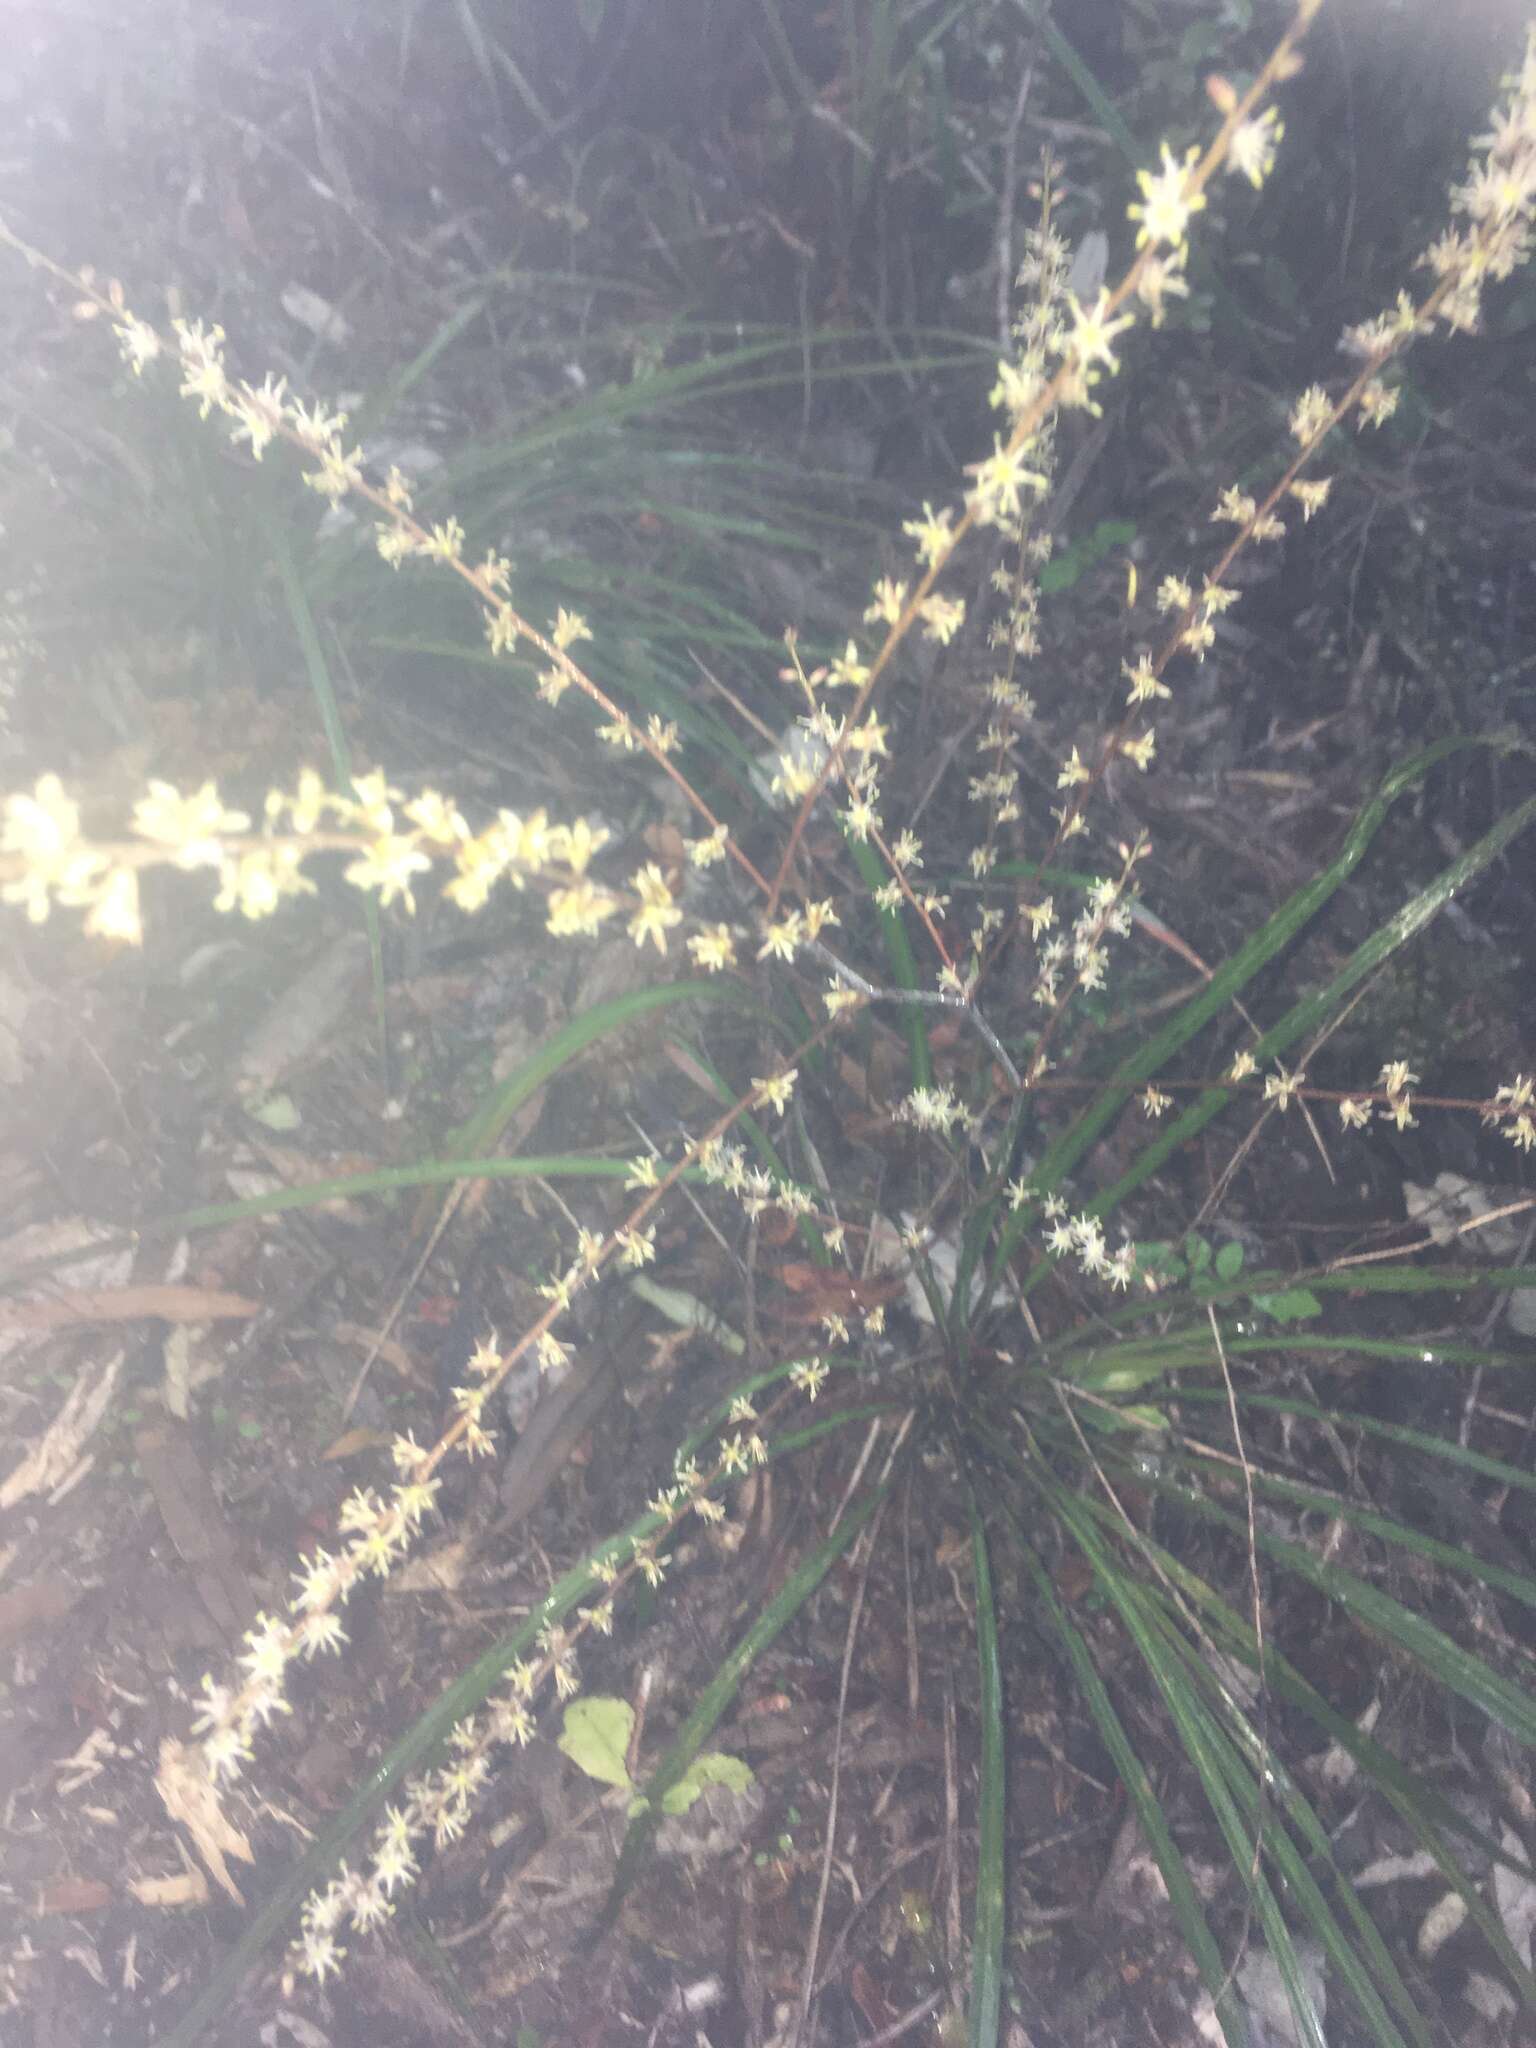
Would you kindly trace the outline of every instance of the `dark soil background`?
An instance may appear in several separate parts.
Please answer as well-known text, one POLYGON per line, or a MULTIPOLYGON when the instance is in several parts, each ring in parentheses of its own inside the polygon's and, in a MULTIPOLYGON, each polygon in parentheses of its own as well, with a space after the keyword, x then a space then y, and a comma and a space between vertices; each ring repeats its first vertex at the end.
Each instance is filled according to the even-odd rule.
MULTIPOLYGON (((1281 24, 1268 7, 1089 0, 1056 16, 1103 101, 1086 96, 1025 4, 873 5, 864 0, 338 0, 328 6, 7 0, 0 98, 0 214, 24 241, 121 284, 145 317, 218 321, 241 372, 347 404, 548 601, 591 608, 608 674, 710 718, 731 698, 776 731, 785 625, 835 647, 923 499, 944 502, 991 440, 1001 252, 1018 265, 1048 151, 1061 233, 1128 251, 1122 124, 1146 161, 1211 129, 1206 77, 1253 66, 1281 24), (677 400, 627 413, 622 393, 658 365, 680 372, 677 400), (761 337, 778 353, 711 369, 761 337)), ((238 1798, 254 1860, 210 1883, 154 1792, 161 1740, 186 1736, 192 1702, 400 1428, 430 1442, 477 1338, 523 1327, 568 1226, 534 1183, 479 1183, 434 1237, 408 1195, 167 1229, 197 1207, 427 1157, 520 1058, 646 971, 623 939, 571 966, 518 904, 387 929, 382 1040, 354 903, 336 886, 269 925, 234 927, 175 877, 152 889, 141 956, 11 918, 0 931, 0 1268, 73 1307, 44 1331, 0 1301, 0 1435, 17 1453, 115 1359, 112 1393, 84 1457, 0 1517, 0 2042, 33 2048, 134 2048, 165 2039, 300 1854, 394 1739, 598 1537, 641 1509, 698 1409, 735 1382, 735 1362, 617 1288, 578 1332, 589 1394, 553 1427, 544 1461, 465 1476, 410 1573, 352 1606, 344 1659, 307 1669, 238 1798), (89 1296, 165 1284, 184 1290, 176 1318, 94 1310, 89 1296)), ((793 2041, 837 1754, 840 1812, 806 2042, 958 2041, 975 1828, 975 1658, 964 1537, 927 1494, 906 1498, 864 1575, 844 1565, 756 1669, 716 1745, 753 1766, 756 1799, 660 1857, 599 1936, 623 1822, 547 1737, 492 1782, 476 1829, 433 1858, 387 1931, 326 1987, 284 1981, 279 1941, 233 1993, 209 2041, 296 2048, 793 2041), (844 1632, 863 1601, 858 1670, 840 1697, 844 1632)), ((105 819, 157 774, 249 804, 324 750, 274 533, 307 587, 355 759, 495 805, 602 816, 633 846, 655 825, 655 789, 486 671, 460 594, 400 581, 335 531, 276 456, 255 473, 166 388, 135 387, 104 336, 7 254, 0 367, 0 787, 56 771, 105 819)), ((1248 571, 1242 602, 1161 732, 1155 771, 1107 787, 1103 837, 1151 833, 1145 900, 1203 961, 1219 962, 1321 864, 1390 765, 1453 734, 1536 736, 1536 286, 1518 272, 1477 335, 1417 347, 1389 427, 1348 441, 1331 505, 1248 571)), ((1044 610, 1032 796, 1118 700, 1127 566, 1145 590, 1212 553, 1208 507, 1272 456, 1296 392, 1340 377, 1339 333, 1407 287, 1524 29, 1520 7, 1345 4, 1323 10, 1266 190, 1228 179, 1197 226, 1192 297, 1157 335, 1137 330, 1099 418, 1067 421, 1050 518, 1066 568, 1044 610)), ((1105 1751, 1023 1589, 1008 1643, 1011 2041, 1041 2048, 1198 2041, 1199 1989, 1105 1751)), ((1248 1150, 1224 1122, 1161 1175, 1136 1231, 1170 1239, 1197 1225, 1286 1271, 1417 1242, 1405 1192, 1452 1172, 1510 1211, 1508 1265, 1531 1254, 1531 1166, 1475 1117, 1424 1114, 1418 1127, 1318 1146, 1295 1117, 1248 1150)), ((1318 1087, 1368 1085, 1384 1057, 1405 1057, 1434 1094, 1477 1100, 1534 1063, 1536 875, 1522 840, 1379 976, 1309 1069, 1318 1087)), ((676 1578, 585 1664, 590 1691, 650 1701, 646 1743, 659 1753, 726 1650, 824 1530, 851 1464, 829 1448, 757 1488, 739 1553, 695 1541, 676 1578)), ((1531 1819, 1529 1764, 1500 1729, 1451 1710, 1340 1609, 1295 1585, 1275 1591, 1273 1637, 1344 1714, 1381 1713, 1399 1751, 1491 1837, 1531 1819)), ((1531 789, 1530 757, 1473 747, 1445 764, 1249 1003, 1276 1014, 1531 789)), ((1329 1818, 1369 1896, 1438 2041, 1513 2048, 1533 2022, 1473 1983, 1498 1974, 1471 1930, 1429 1949, 1422 1928, 1444 1892, 1379 1802, 1336 1786, 1329 1818)), ((1360 1411, 1529 1465, 1531 1336, 1446 1301, 1341 1304, 1351 1327, 1498 1348, 1525 1369, 1339 1374, 1360 1411)), ((1275 1420, 1258 1453, 1526 1574, 1536 1566, 1531 1500, 1448 1486, 1411 1461, 1275 1420)), ((532 1155, 667 1143, 696 1102, 660 1034, 640 1028, 530 1099, 503 1143, 532 1155)), ((1050 1560, 1232 1933, 1241 1891, 1116 1623, 1063 1555, 1050 1560)), ((901 684, 906 747, 887 783, 957 873, 971 822, 936 789, 959 741, 941 682, 985 679, 981 635, 901 684)), ((1392 1583, 1530 1679, 1530 1610, 1407 1557, 1392 1583)), ((738 1318, 738 1249, 681 1206, 663 1228, 659 1278, 738 1318)), ((1142 955, 1103 1023, 1111 1052, 1188 978, 1142 955)), ((852 1115, 827 1166, 859 1181, 899 1171, 852 1115)), ((1332 1403, 1336 1378, 1304 1360, 1278 1365, 1274 1390, 1332 1403)), ((1187 1530, 1203 1568, 1242 1588, 1242 1550, 1187 1530)), ((794 1340, 794 1301, 751 1298, 771 1342, 794 1340)), ((1093 1167, 1107 1185, 1130 1139, 1110 1132, 1093 1167)), ((1246 1987, 1257 2039, 1293 2039, 1246 1987)))

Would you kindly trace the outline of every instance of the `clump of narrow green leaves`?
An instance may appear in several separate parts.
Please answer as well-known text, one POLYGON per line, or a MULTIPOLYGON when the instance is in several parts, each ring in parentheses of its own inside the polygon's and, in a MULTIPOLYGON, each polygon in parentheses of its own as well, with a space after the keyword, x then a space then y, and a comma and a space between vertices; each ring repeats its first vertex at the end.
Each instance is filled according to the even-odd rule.
MULTIPOLYGON (((217 1786, 252 1765, 293 1664, 341 1646, 344 1603, 365 1576, 386 1577, 434 1507, 443 1461, 494 1449, 492 1396, 519 1362, 564 1369, 564 1319, 584 1289, 621 1283, 728 1355, 752 1359, 751 1333, 649 1278, 659 1205, 684 1180, 757 1226, 772 1211, 796 1232, 811 1277, 845 1273, 804 1355, 748 1370, 682 1445, 648 1506, 560 1575, 533 1612, 447 1687, 278 1890, 172 2039, 187 2048, 254 1954, 302 1912, 297 1962, 323 1981, 390 1911, 429 1853, 462 1833, 497 1752, 522 1748, 552 1698, 565 1703, 561 1747, 587 1775, 632 1795, 608 1920, 637 1876, 658 1821, 746 1768, 708 1743, 756 1665, 855 1548, 875 1541, 898 1486, 963 1509, 976 1648, 976 1836, 967 2018, 977 2048, 999 2039, 1007 1986, 1007 1641, 1026 1627, 1050 1643, 1130 1801, 1221 2030, 1248 2037, 1236 1949, 1254 1931, 1285 1992, 1298 2041, 1323 2043, 1313 1952, 1369 2039, 1390 2048, 1432 2040, 1414 1988, 1337 1861, 1322 1800, 1274 1733, 1280 1704, 1404 1822, 1527 2002, 1536 1984, 1470 1854, 1528 1878, 1524 1854, 1482 1836, 1433 1785, 1324 1695, 1265 1626, 1275 1586, 1306 1588, 1447 1699, 1536 1744, 1536 1706, 1508 1649, 1466 1644, 1387 1587, 1382 1561, 1406 1556, 1490 1597, 1536 1606, 1536 1580, 1282 1463, 1273 1426, 1335 1433, 1449 1481, 1531 1491, 1532 1476, 1453 1437, 1281 1388, 1265 1371, 1387 1360, 1408 1372, 1510 1365, 1499 1350, 1361 1329, 1339 1296, 1467 1295, 1536 1283, 1522 1268, 1255 1272, 1233 1235, 1134 1235, 1158 1169, 1238 1102, 1269 1115, 1333 1108, 1344 1130, 1414 1122, 1417 1079, 1389 1049, 1375 1084, 1329 1093, 1309 1085, 1300 1059, 1359 986, 1536 823, 1536 798, 1515 804, 1227 1060, 1203 1052, 1364 859, 1391 812, 1473 739, 1422 750, 1365 793, 1334 857, 1242 941, 1170 1016, 1068 1095, 1057 1067, 1135 927, 1144 843, 1096 849, 1091 874, 1063 868, 1108 773, 1146 773, 1181 664, 1202 660, 1238 590, 1224 579, 1237 554, 1324 510, 1330 479, 1309 473, 1340 430, 1391 418, 1394 362, 1421 332, 1472 327, 1486 289, 1528 258, 1536 200, 1536 37, 1453 203, 1454 224, 1425 251, 1428 289, 1349 331, 1352 368, 1337 394, 1315 385, 1288 405, 1288 445, 1264 488, 1228 485, 1210 516, 1232 536, 1207 570, 1167 574, 1153 598, 1163 640, 1123 665, 1124 701, 1101 739, 1040 766, 1056 804, 1029 815, 1016 762, 1036 742, 1025 674, 1039 650, 1040 599, 1070 589, 1123 533, 1109 525, 1055 560, 1032 519, 1053 478, 1060 413, 1096 410, 1137 322, 1160 326, 1187 293, 1188 240, 1224 170, 1262 187, 1284 136, 1275 105, 1317 4, 1309 0, 1245 90, 1216 81, 1216 135, 1137 174, 1133 252, 1117 285, 1080 298, 1049 220, 1030 242, 1014 339, 993 393, 1003 422, 962 500, 912 517, 907 575, 881 575, 842 647, 785 646, 795 725, 763 777, 743 734, 651 695, 621 703, 622 662, 594 681, 589 620, 564 602, 539 625, 496 545, 477 563, 458 515, 417 508, 408 479, 371 477, 340 416, 229 372, 218 331, 183 321, 168 344, 111 290, 87 290, 135 372, 169 356, 186 395, 255 456, 286 443, 323 499, 369 507, 382 563, 452 577, 479 605, 487 663, 514 668, 551 712, 574 690, 614 758, 642 754, 693 819, 684 859, 700 872, 731 863, 749 909, 701 913, 658 859, 603 880, 604 827, 534 811, 472 829, 449 790, 404 795, 382 774, 300 778, 255 820, 202 792, 152 785, 121 842, 95 841, 57 777, 7 801, 0 890, 34 920, 79 909, 97 934, 141 939, 137 875, 151 864, 216 874, 220 909, 258 917, 309 888, 308 860, 333 855, 378 909, 405 908, 436 866, 457 909, 478 915, 496 886, 535 899, 551 937, 588 938, 612 921, 654 966, 683 955, 699 974, 590 1013, 501 1084, 434 1162, 238 1211, 408 1184, 502 1177, 622 1181, 637 1200, 614 1229, 583 1222, 537 1322, 508 1346, 482 1345, 439 1442, 394 1441, 394 1487, 350 1497, 338 1547, 306 1558, 292 1601, 249 1632, 238 1679, 208 1682, 196 1748, 175 1761, 217 1786), (643 1781, 633 1769, 628 1704, 583 1690, 581 1666, 639 1589, 665 1586, 685 1527, 719 1527, 744 1479, 832 1440, 848 1444, 848 1496, 734 1643, 643 1781), (686 1001, 752 1013, 765 1067, 675 1038, 710 1115, 665 1158, 490 1158, 517 1102, 621 1022, 686 1001), (1003 541, 968 873, 935 878, 919 836, 896 818, 902 743, 887 684, 909 642, 954 643, 968 600, 939 583, 978 530, 1003 541), (914 1190, 958 1195, 882 1215, 863 1188, 832 1189, 809 1123, 836 1085, 827 1042, 871 1011, 899 1019, 914 1190), (1244 1894, 1242 1926, 1212 1925, 1166 1793, 1174 1753, 1244 1894), (1072 1558, 1163 1721, 1157 1744, 1061 1588, 1072 1558), (894 1243, 927 1317, 896 1341, 855 1251, 894 1243), (1005 1037, 988 1013, 988 979, 1005 944, 1024 958, 1028 1028, 1005 1037), (841 832, 837 888, 794 891, 813 818, 841 832), (1087 1184, 1097 1141, 1134 1104, 1146 1117, 1110 1185, 1087 1184), (1305 1538, 1314 1511, 1358 1539, 1345 1561, 1305 1538), (776 827, 772 860, 743 852, 741 825, 776 827), (967 930, 951 914, 962 884, 981 907, 967 930)), ((1531 1081, 1520 1074, 1472 1107, 1523 1152, 1536 1142, 1531 1081)), ((306 595, 283 581, 322 706, 329 686, 306 595)))

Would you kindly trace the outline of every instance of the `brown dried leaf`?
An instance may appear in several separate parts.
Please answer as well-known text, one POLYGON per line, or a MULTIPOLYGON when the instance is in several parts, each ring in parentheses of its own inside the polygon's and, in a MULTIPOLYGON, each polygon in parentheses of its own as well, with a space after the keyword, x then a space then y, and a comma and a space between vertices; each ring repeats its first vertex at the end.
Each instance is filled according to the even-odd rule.
POLYGON ((81 1914, 100 1910, 113 1902, 113 1888, 103 1881, 79 1877, 62 1877, 45 1882, 40 1889, 34 1909, 39 1916, 81 1914))
POLYGON ((389 1445, 393 1439, 388 1432, 365 1426, 357 1426, 346 1431, 327 1446, 320 1454, 322 1461, 337 1461, 346 1459, 365 1451, 381 1449, 389 1445))
POLYGON ((385 1584, 385 1594, 409 1594, 454 1591, 461 1586, 465 1573, 473 1558, 473 1544, 467 1539, 451 1539, 432 1552, 411 1560, 391 1573, 385 1584))
POLYGON ((381 1337, 369 1326, 343 1319, 330 1326, 330 1335, 336 1343, 370 1352, 405 1380, 420 1385, 432 1384, 432 1377, 420 1366, 403 1344, 388 1336, 381 1337))
POLYGON ((238 1635, 251 1623, 259 1603, 239 1564, 236 1537, 215 1492, 192 1431, 172 1419, 136 1430, 133 1443, 141 1470, 180 1558, 193 1572, 199 1594, 218 1626, 230 1637, 238 1635))
POLYGON ((259 1305, 246 1297, 222 1291, 174 1284, 147 1283, 113 1290, 54 1293, 44 1300, 0 1303, 0 1326, 33 1332, 77 1324, 102 1324, 155 1318, 175 1324, 196 1324, 226 1319, 247 1319, 257 1314, 259 1305))
POLYGON ((824 1314, 845 1315, 864 1312, 899 1298, 906 1284, 900 1276, 857 1277, 840 1268, 820 1266, 808 1261, 787 1261, 775 1268, 776 1276, 786 1290, 800 1299, 800 1311, 791 1311, 791 1319, 812 1320, 824 1314))
POLYGON ((0 1647, 43 1624, 60 1620, 80 1599, 82 1589, 59 1574, 0 1594, 0 1647))

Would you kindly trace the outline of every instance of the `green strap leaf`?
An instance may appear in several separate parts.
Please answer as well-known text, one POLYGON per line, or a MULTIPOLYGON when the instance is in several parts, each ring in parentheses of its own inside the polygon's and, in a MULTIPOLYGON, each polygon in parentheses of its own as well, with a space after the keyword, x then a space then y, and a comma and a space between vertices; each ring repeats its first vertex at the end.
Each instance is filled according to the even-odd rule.
MULTIPOLYGON (((1336 859, 1267 921, 1161 1031, 1129 1055, 1094 1100, 1048 1150, 1029 1178, 1029 1193, 1040 1198, 1052 1191, 1080 1160, 1133 1093, 1148 1081, 1294 938, 1359 864, 1392 805, 1442 760, 1480 741, 1453 739, 1437 743, 1392 771, 1354 822, 1336 859)), ((1528 799, 1510 812, 1488 833, 1372 935, 1328 984, 1295 1004, 1252 1050, 1257 1060, 1273 1057, 1319 1024, 1360 981, 1421 930, 1440 909, 1536 818, 1536 798, 1528 799)), ((1180 1147, 1197 1135, 1231 1100, 1232 1088, 1214 1084, 1144 1147, 1123 1177, 1085 1206, 1092 1216, 1108 1214, 1180 1147)), ((994 1279, 1036 1217, 1037 1205, 1027 1200, 1004 1222, 994 1263, 994 1279)), ((1043 1259, 1026 1286, 1037 1284, 1054 1263, 1043 1259)))
POLYGON ((1020 1556, 1046 1614, 1061 1641, 1082 1696, 1131 1801, 1167 1888, 1172 1911, 1214 2001, 1229 2044, 1242 2048, 1249 2038, 1240 2002, 1235 1998, 1218 1948, 1167 1817, 1080 1634, 1062 1604, 1047 1570, 1020 1531, 1017 1512, 1008 1508, 1020 1556))
POLYGON ((975 1592, 981 1738, 978 1826, 979 1842, 971 1970, 969 2048, 995 2048, 1000 2036, 1002 1968, 1004 1938, 1006 1785, 1002 1686, 998 1625, 985 1526, 973 1490, 967 1488, 975 1592))

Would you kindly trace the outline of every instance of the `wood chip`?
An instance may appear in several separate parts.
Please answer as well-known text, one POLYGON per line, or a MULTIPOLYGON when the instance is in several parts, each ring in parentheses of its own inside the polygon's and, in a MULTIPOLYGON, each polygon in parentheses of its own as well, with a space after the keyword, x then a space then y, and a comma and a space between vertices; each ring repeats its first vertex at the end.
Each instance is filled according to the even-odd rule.
POLYGON ((0 1487, 0 1509, 6 1509, 35 1493, 50 1493, 63 1483, 78 1465, 82 1447, 98 1426, 110 1401, 123 1356, 118 1351, 104 1365, 85 1367, 54 1421, 0 1487))
POLYGON ((255 1856, 246 1837, 231 1825, 224 1814, 200 1752, 169 1737, 161 1742, 156 1788, 171 1819, 185 1829, 208 1870, 220 1887, 239 1905, 246 1903, 229 1872, 226 1857, 231 1856, 250 1864, 255 1856))

